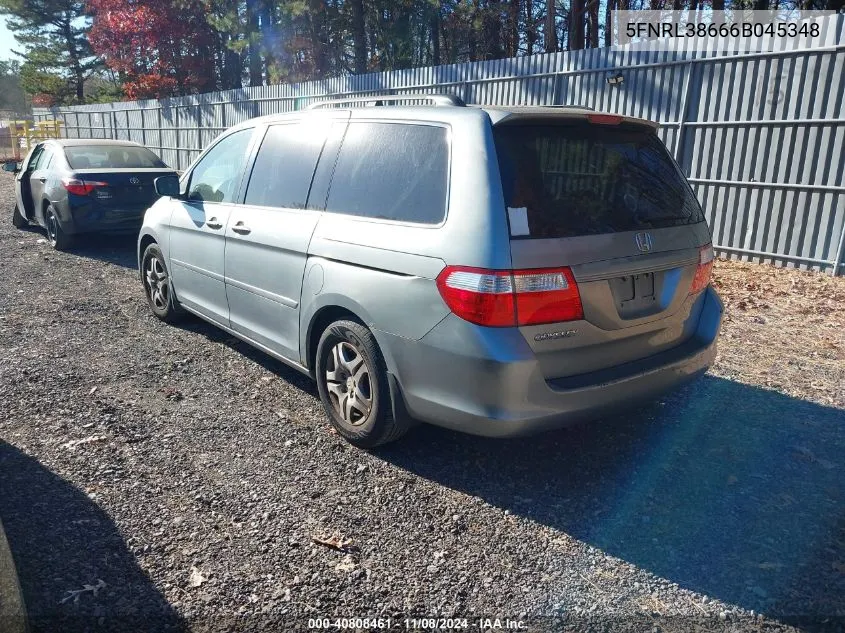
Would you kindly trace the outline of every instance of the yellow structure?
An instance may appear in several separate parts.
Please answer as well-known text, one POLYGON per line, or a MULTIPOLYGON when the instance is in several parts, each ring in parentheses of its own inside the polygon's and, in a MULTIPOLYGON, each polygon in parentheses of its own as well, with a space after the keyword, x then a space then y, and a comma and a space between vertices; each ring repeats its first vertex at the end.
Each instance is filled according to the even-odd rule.
POLYGON ((39 121, 34 123, 24 120, 14 120, 6 122, 10 135, 10 142, 12 153, 12 158, 19 160, 27 153, 35 143, 46 139, 61 138, 63 121, 51 120, 39 121))

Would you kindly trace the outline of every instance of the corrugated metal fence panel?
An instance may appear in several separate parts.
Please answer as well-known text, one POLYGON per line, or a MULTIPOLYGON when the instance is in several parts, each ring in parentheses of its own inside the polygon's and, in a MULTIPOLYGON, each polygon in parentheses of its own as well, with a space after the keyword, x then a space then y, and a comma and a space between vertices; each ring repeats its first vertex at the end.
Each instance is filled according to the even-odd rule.
POLYGON ((167 163, 184 170, 221 131, 248 118, 297 110, 326 97, 446 92, 460 96, 468 103, 507 105, 580 105, 660 121, 660 136, 691 180, 704 207, 718 251, 724 256, 845 272, 845 44, 845 15, 832 18, 841 44, 830 49, 770 54, 709 54, 655 50, 647 44, 608 49, 587 50, 342 77, 296 84, 255 87, 165 100, 95 104, 51 110, 34 109, 36 119, 61 118, 70 138, 115 138, 140 142, 157 151, 167 163), (619 73, 624 82, 612 87, 605 79, 619 73))

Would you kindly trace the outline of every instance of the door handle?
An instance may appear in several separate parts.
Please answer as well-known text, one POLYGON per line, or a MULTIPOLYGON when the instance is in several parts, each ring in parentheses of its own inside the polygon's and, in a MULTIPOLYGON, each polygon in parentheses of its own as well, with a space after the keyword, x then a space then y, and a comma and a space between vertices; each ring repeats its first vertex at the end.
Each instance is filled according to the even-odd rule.
POLYGON ((249 234, 251 231, 251 229, 245 225, 242 221, 238 221, 232 228, 233 231, 240 234, 249 234))
POLYGON ((45 177, 41 177, 37 179, 42 183, 46 183, 47 178, 45 177))
POLYGON ((220 223, 216 217, 212 217, 206 222, 206 226, 207 226, 212 229, 219 229, 223 227, 222 223, 220 223))

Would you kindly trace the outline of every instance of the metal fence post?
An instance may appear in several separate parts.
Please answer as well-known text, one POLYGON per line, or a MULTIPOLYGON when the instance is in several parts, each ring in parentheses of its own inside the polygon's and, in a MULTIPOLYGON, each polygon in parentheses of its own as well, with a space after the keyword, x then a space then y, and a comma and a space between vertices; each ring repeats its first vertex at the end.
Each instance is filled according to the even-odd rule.
MULTIPOLYGON (((845 268, 845 214, 843 214, 843 220, 837 252, 837 255, 834 264, 832 274, 835 277, 839 275, 840 268, 845 268)), ((845 274, 845 270, 843 270, 843 274, 845 274)))
POLYGON ((675 144, 675 160, 682 168, 687 175, 690 175, 687 169, 681 164, 682 154, 684 147, 684 141, 685 125, 687 117, 687 111, 692 85, 692 75, 694 71, 694 60, 690 60, 686 66, 687 71, 686 75, 685 82, 677 127, 677 138, 675 144))

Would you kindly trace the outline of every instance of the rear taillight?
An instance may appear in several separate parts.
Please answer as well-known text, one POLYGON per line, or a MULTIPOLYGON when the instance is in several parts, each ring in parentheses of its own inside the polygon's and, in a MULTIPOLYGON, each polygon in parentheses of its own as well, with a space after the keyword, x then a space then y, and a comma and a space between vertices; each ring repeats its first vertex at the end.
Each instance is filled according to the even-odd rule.
POLYGON ((462 318, 476 324, 494 327, 514 326, 516 322, 512 275, 510 271, 495 271, 475 268, 448 266, 438 276, 436 282, 441 295, 452 312, 462 318))
POLYGON ((97 181, 88 181, 72 178, 62 178, 61 182, 65 189, 71 194, 83 196, 90 194, 95 189, 99 187, 107 187, 109 183, 97 181))
POLYGON ((706 288, 709 284, 714 258, 714 253, 712 243, 700 248, 699 253, 699 261, 689 294, 695 294, 706 288))
POLYGON ((503 271, 453 266, 447 266, 437 278, 437 287, 450 310, 459 317, 476 324, 493 327, 521 326, 583 319, 583 312, 578 288, 571 270, 567 268, 503 271))

